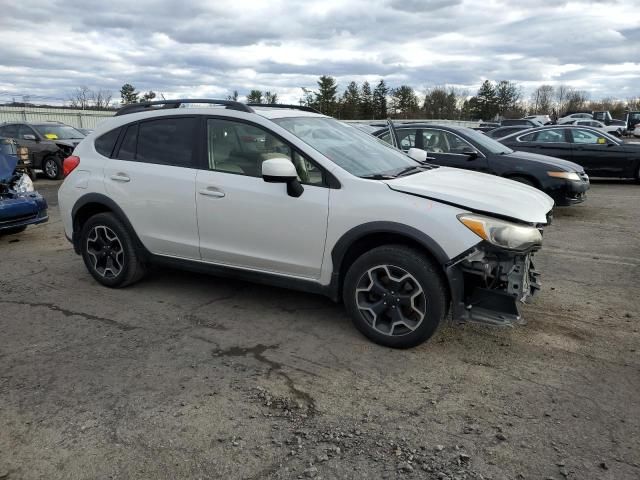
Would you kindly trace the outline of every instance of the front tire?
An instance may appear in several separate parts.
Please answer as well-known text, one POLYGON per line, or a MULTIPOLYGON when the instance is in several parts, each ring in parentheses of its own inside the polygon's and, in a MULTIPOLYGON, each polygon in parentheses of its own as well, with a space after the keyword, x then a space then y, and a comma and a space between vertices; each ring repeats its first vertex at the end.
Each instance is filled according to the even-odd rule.
POLYGON ((448 299, 445 283, 434 262, 427 256, 411 248, 401 245, 390 245, 375 248, 359 257, 349 269, 345 277, 343 291, 343 299, 346 309, 358 330, 374 342, 384 346, 395 348, 409 348, 420 344, 431 337, 446 314, 448 299))
POLYGON ((59 158, 57 158, 54 156, 48 156, 43 161, 42 167, 44 175, 49 179, 54 180, 62 178, 62 164, 59 158))
POLYGON ((137 281, 143 277, 145 272, 145 266, 139 253, 132 235, 120 220, 113 213, 101 213, 93 216, 86 221, 81 230, 80 237, 80 249, 85 265, 93 277, 101 284, 111 288, 124 287, 137 281))

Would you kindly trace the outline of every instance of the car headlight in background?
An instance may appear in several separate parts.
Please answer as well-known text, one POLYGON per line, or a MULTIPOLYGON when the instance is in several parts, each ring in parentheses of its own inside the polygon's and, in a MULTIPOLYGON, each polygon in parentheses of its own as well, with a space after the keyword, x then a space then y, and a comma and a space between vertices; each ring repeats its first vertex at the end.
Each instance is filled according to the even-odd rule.
POLYGON ((481 238, 496 246, 513 250, 522 250, 534 245, 540 245, 542 242, 542 236, 539 230, 534 227, 521 225, 514 223, 486 216, 473 214, 460 214, 457 218, 468 228, 481 238))
POLYGON ((580 181, 580 176, 576 172, 554 171, 549 171, 548 170, 547 175, 551 177, 560 178, 575 181, 580 181))
POLYGON ((15 184, 14 190, 18 193, 26 193, 33 192, 34 188, 33 183, 27 174, 23 174, 20 178, 15 184))

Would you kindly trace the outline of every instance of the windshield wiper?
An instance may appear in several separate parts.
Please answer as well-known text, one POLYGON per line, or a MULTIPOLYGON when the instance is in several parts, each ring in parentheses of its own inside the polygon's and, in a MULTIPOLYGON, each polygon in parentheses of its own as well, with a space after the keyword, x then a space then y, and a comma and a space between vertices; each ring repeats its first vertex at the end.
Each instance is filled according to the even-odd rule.
POLYGON ((404 176, 415 173, 421 172, 425 170, 425 169, 429 169, 429 166, 421 163, 420 165, 413 165, 405 168, 396 174, 396 177, 404 176))
POLYGON ((375 173, 377 174, 372 174, 364 175, 360 176, 360 178, 369 179, 380 180, 384 180, 393 179, 397 177, 395 175, 383 174, 375 173))

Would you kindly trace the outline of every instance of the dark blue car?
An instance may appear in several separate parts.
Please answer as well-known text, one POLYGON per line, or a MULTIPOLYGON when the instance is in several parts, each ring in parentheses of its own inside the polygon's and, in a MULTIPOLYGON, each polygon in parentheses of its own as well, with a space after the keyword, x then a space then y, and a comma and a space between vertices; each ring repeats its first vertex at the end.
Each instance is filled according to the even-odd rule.
POLYGON ((15 172, 18 161, 15 144, 10 140, 0 139, 0 235, 18 233, 26 229, 28 225, 43 223, 48 221, 47 202, 39 193, 34 190, 31 180, 26 174, 15 172))

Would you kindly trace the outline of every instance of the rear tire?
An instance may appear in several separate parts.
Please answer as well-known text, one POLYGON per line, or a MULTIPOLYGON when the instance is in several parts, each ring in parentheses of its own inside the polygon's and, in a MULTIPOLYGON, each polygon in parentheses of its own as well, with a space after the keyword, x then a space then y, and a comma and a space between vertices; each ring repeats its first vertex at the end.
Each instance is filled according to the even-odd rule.
POLYGON ((43 172, 45 176, 49 179, 54 180, 62 178, 62 163, 60 159, 54 156, 48 156, 43 160, 42 167, 43 172))
POLYGON ((145 273, 145 266, 132 235, 124 224, 113 213, 99 213, 89 218, 82 227, 80 235, 80 249, 85 265, 93 277, 101 284, 113 288, 124 287, 141 279, 145 273))
POLYGON ((430 258, 414 249, 401 245, 390 245, 375 248, 359 257, 349 269, 345 277, 343 291, 343 299, 345 307, 357 329, 374 342, 384 346, 395 348, 409 348, 421 344, 433 335, 446 314, 448 301, 447 291, 444 280, 437 266, 430 258))

